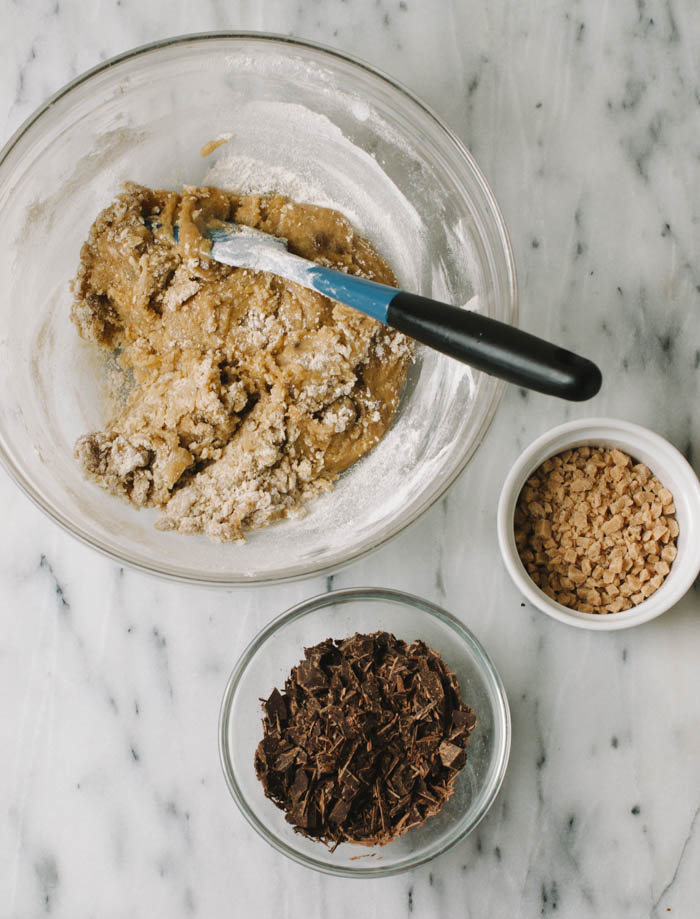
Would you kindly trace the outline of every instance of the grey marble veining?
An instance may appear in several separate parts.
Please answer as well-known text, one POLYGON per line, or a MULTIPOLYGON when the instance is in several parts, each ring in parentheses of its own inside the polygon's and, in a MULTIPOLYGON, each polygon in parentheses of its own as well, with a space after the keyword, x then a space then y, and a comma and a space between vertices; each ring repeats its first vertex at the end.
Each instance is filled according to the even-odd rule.
POLYGON ((48 95, 89 66, 133 46, 168 35, 211 29, 266 29, 312 39, 355 53, 398 78, 430 104, 469 145, 490 181, 509 226, 519 274, 522 325, 598 359, 607 381, 596 400, 582 407, 510 389, 475 460, 443 499, 394 542, 332 578, 256 590, 214 592, 161 583, 108 562, 59 531, 0 473, 0 575, 0 914, 15 917, 210 916, 455 917, 696 917, 700 898, 700 604, 697 589, 662 619, 626 633, 589 634, 555 623, 523 603, 499 562, 494 517, 499 486, 518 451, 550 425, 587 414, 610 414, 646 424, 668 437, 700 468, 700 197, 700 7, 680 0, 507 2, 350 0, 346 2, 94 2, 63 0, 27 5, 5 0, 0 35, 0 135, 4 140, 48 95), (216 725, 220 695, 237 654, 266 621, 295 602, 330 588, 366 584, 394 586, 439 602, 462 618, 486 645, 505 681, 513 713, 513 751, 504 787, 492 810, 470 837, 434 863, 397 878, 362 883, 326 878, 292 865, 253 834, 228 797, 217 760, 216 725))

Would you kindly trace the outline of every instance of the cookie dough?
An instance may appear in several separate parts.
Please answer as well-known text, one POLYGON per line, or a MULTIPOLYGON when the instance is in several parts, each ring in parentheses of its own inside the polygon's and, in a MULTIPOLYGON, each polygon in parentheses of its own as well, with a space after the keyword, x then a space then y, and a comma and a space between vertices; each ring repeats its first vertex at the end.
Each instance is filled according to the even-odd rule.
POLYGON ((287 239, 292 252, 326 265, 390 285, 397 283, 390 268, 339 212, 294 202, 282 196, 234 195, 212 187, 184 187, 181 194, 131 185, 97 218, 81 251, 80 265, 73 287, 72 318, 82 337, 116 353, 130 390, 103 430, 79 437, 74 451, 87 476, 138 507, 156 507, 162 512, 155 526, 187 533, 204 533, 214 541, 241 541, 245 530, 302 513, 302 503, 331 488, 338 475, 377 443, 394 418, 412 350, 407 338, 354 310, 271 274, 227 267, 208 257, 209 245, 201 230, 212 220, 235 221, 287 239))

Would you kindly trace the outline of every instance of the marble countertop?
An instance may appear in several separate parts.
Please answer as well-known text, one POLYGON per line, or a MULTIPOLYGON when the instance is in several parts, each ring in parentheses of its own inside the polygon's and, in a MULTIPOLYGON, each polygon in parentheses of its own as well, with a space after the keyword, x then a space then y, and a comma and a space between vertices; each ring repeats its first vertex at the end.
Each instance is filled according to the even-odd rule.
POLYGON ((588 414, 619 416, 647 425, 669 438, 700 469, 700 199, 697 194, 700 156, 700 14, 695 4, 660 0, 602 4, 594 0, 489 1, 351 0, 337 3, 233 0, 18 3, 4 0, 0 36, 0 138, 4 139, 51 93, 89 66, 130 47, 169 35, 220 28, 267 29, 315 40, 355 53, 400 79, 435 108, 472 150, 491 183, 509 226, 519 273, 522 325, 598 359, 607 381, 596 400, 581 407, 510 388, 478 455, 443 500, 388 546, 335 576, 281 587, 222 592, 184 588, 121 569, 64 534, 0 474, 0 914, 10 917, 266 916, 457 917, 697 917, 700 898, 700 603, 697 585, 673 611, 647 625, 625 632, 594 634, 559 625, 525 604, 510 582, 498 555, 494 517, 499 485, 521 448, 553 424, 588 414), (461 616, 488 648, 505 682, 513 714, 513 751, 503 790, 479 829, 439 860, 403 876, 369 882, 334 879, 301 869, 267 847, 240 816, 225 788, 217 757, 216 726, 220 697, 237 654, 272 615, 331 586, 385 585, 422 595, 461 616))

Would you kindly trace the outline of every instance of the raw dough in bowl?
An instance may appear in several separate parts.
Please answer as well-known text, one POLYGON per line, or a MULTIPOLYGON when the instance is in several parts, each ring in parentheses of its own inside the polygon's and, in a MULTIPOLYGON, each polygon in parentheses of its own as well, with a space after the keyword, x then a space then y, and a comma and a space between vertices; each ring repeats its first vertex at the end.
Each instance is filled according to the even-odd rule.
POLYGON ((181 194, 131 184, 96 220, 82 249, 72 314, 81 336, 119 354, 118 363, 132 384, 104 430, 79 437, 75 451, 86 473, 105 488, 137 505, 161 509, 158 528, 205 534, 215 541, 241 541, 244 530, 303 512, 302 503, 331 488, 338 475, 377 443, 394 418, 411 353, 407 338, 356 311, 274 275, 226 266, 208 257, 210 243, 201 233, 209 221, 223 220, 244 224, 287 239, 291 251, 308 259, 390 285, 397 284, 390 268, 339 212, 327 208, 296 203, 281 195, 236 195, 211 187, 185 187, 181 194))

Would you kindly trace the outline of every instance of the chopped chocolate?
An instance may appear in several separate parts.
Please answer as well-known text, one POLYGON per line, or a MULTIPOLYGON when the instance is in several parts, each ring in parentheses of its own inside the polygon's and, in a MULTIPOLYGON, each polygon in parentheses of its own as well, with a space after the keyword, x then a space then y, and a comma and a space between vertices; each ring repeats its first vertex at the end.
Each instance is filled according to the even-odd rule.
POLYGON ((287 712, 284 700, 278 690, 275 689, 265 704, 265 709, 267 714, 270 719, 277 717, 283 720, 287 718, 287 712))
POLYGON ((281 693, 276 687, 263 703, 263 735, 255 754, 255 770, 267 796, 286 812, 286 820, 302 835, 321 841, 333 849, 342 842, 383 846, 438 813, 453 793, 455 780, 466 761, 466 747, 477 720, 473 711, 462 700, 459 684, 438 653, 419 640, 409 645, 385 631, 338 640, 328 639, 305 651, 305 657, 291 672, 281 693))

